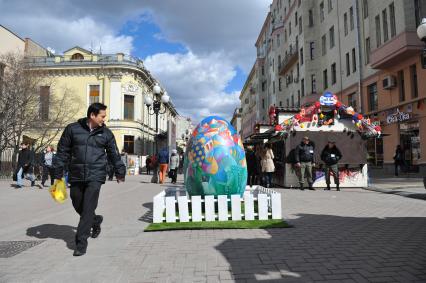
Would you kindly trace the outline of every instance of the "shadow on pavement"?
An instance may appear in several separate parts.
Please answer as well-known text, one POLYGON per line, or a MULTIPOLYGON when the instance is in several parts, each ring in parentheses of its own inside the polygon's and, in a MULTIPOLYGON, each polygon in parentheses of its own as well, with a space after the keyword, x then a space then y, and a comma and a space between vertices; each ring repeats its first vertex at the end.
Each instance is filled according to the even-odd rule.
POLYGON ((362 218, 322 215, 300 214, 298 219, 291 220, 290 224, 294 225, 294 229, 266 229, 270 237, 245 239, 245 238, 228 239, 215 247, 228 261, 233 279, 237 281, 286 282, 338 281, 365 282, 379 280, 386 282, 394 281, 403 282, 426 282, 426 243, 426 217, 380 218, 362 218))
POLYGON ((153 219, 153 203, 151 202, 147 202, 149 203, 145 203, 141 205, 149 210, 137 220, 148 223, 152 223, 153 219))
POLYGON ((47 239, 49 238, 63 240, 66 244, 67 248, 74 251, 75 245, 75 241, 76 227, 66 225, 46 224, 28 228, 26 234, 28 236, 35 237, 39 239, 47 239))

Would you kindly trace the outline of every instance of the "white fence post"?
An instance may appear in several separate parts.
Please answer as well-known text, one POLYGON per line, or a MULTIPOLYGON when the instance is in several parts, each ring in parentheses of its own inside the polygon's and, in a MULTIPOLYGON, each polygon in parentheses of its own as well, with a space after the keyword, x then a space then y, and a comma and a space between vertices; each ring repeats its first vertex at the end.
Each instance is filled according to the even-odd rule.
POLYGON ((253 194, 245 194, 244 197, 244 212, 245 216, 244 219, 247 220, 254 220, 254 199, 253 194))
POLYGON ((165 207, 164 192, 162 192, 154 197, 153 200, 153 223, 162 223, 163 221, 163 215, 165 207))
POLYGON ((170 197, 166 197, 166 222, 176 222, 176 205, 175 207, 176 200, 174 196, 168 196, 170 197))
POLYGON ((272 219, 281 219, 282 217, 281 197, 281 194, 279 193, 274 193, 272 194, 271 195, 272 213, 272 219))
POLYGON ((192 221, 194 222, 198 222, 202 221, 201 204, 201 196, 192 196, 191 202, 192 206, 192 221))
POLYGON ((233 220, 241 220, 241 200, 240 195, 231 195, 231 205, 232 213, 231 211, 232 219, 233 220))
POLYGON ((205 221, 214 221, 216 220, 215 211, 215 199, 213 195, 207 195, 204 200, 205 202, 205 221))
POLYGON ((227 195, 219 195, 218 198, 218 217, 219 221, 227 221, 228 219, 228 210, 227 195))
POLYGON ((184 196, 179 196, 178 199, 179 217, 179 221, 182 222, 189 222, 188 202, 188 199, 186 195, 184 196))
POLYGON ((267 220, 268 218, 268 196, 265 194, 258 194, 258 219, 261 220, 267 220))

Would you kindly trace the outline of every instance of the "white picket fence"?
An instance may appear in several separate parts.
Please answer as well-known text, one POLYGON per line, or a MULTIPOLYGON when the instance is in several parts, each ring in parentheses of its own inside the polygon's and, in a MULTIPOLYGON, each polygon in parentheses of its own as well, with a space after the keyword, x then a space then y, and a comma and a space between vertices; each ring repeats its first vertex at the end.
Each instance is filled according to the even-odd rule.
POLYGON ((153 198, 153 223, 159 223, 166 222, 170 223, 179 221, 180 222, 222 221, 235 220, 255 220, 282 219, 281 200, 281 194, 269 189, 259 186, 255 186, 251 188, 247 187, 242 199, 239 195, 233 195, 229 198, 225 195, 214 196, 210 195, 204 197, 200 196, 195 196, 189 197, 185 191, 176 191, 176 194, 181 193, 184 195, 176 196, 166 196, 166 191, 163 191, 153 198), (242 203, 244 207, 244 212, 241 211, 242 203), (257 202, 257 211, 255 211, 256 205, 257 202), (227 202, 230 202, 230 207, 227 202), (204 212, 203 209, 203 202, 204 204, 204 212))

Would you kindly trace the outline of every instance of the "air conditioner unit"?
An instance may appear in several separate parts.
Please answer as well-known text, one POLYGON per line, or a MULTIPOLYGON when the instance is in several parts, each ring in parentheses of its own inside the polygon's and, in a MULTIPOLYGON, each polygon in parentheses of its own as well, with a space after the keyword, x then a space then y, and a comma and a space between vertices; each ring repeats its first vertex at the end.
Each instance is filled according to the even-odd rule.
POLYGON ((389 75, 385 77, 382 82, 383 84, 383 89, 391 89, 395 87, 396 87, 396 80, 394 76, 390 75, 389 75))

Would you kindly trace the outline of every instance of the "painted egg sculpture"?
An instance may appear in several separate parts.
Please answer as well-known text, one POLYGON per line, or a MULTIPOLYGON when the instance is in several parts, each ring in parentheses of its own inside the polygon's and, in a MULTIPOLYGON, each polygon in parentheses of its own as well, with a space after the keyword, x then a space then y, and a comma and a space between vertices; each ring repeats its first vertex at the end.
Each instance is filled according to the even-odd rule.
POLYGON ((247 168, 244 149, 240 137, 234 128, 229 122, 222 118, 217 116, 211 116, 206 118, 195 128, 187 145, 184 168, 185 178, 185 186, 189 195, 229 195, 238 194, 242 196, 246 187, 247 177, 247 168))

